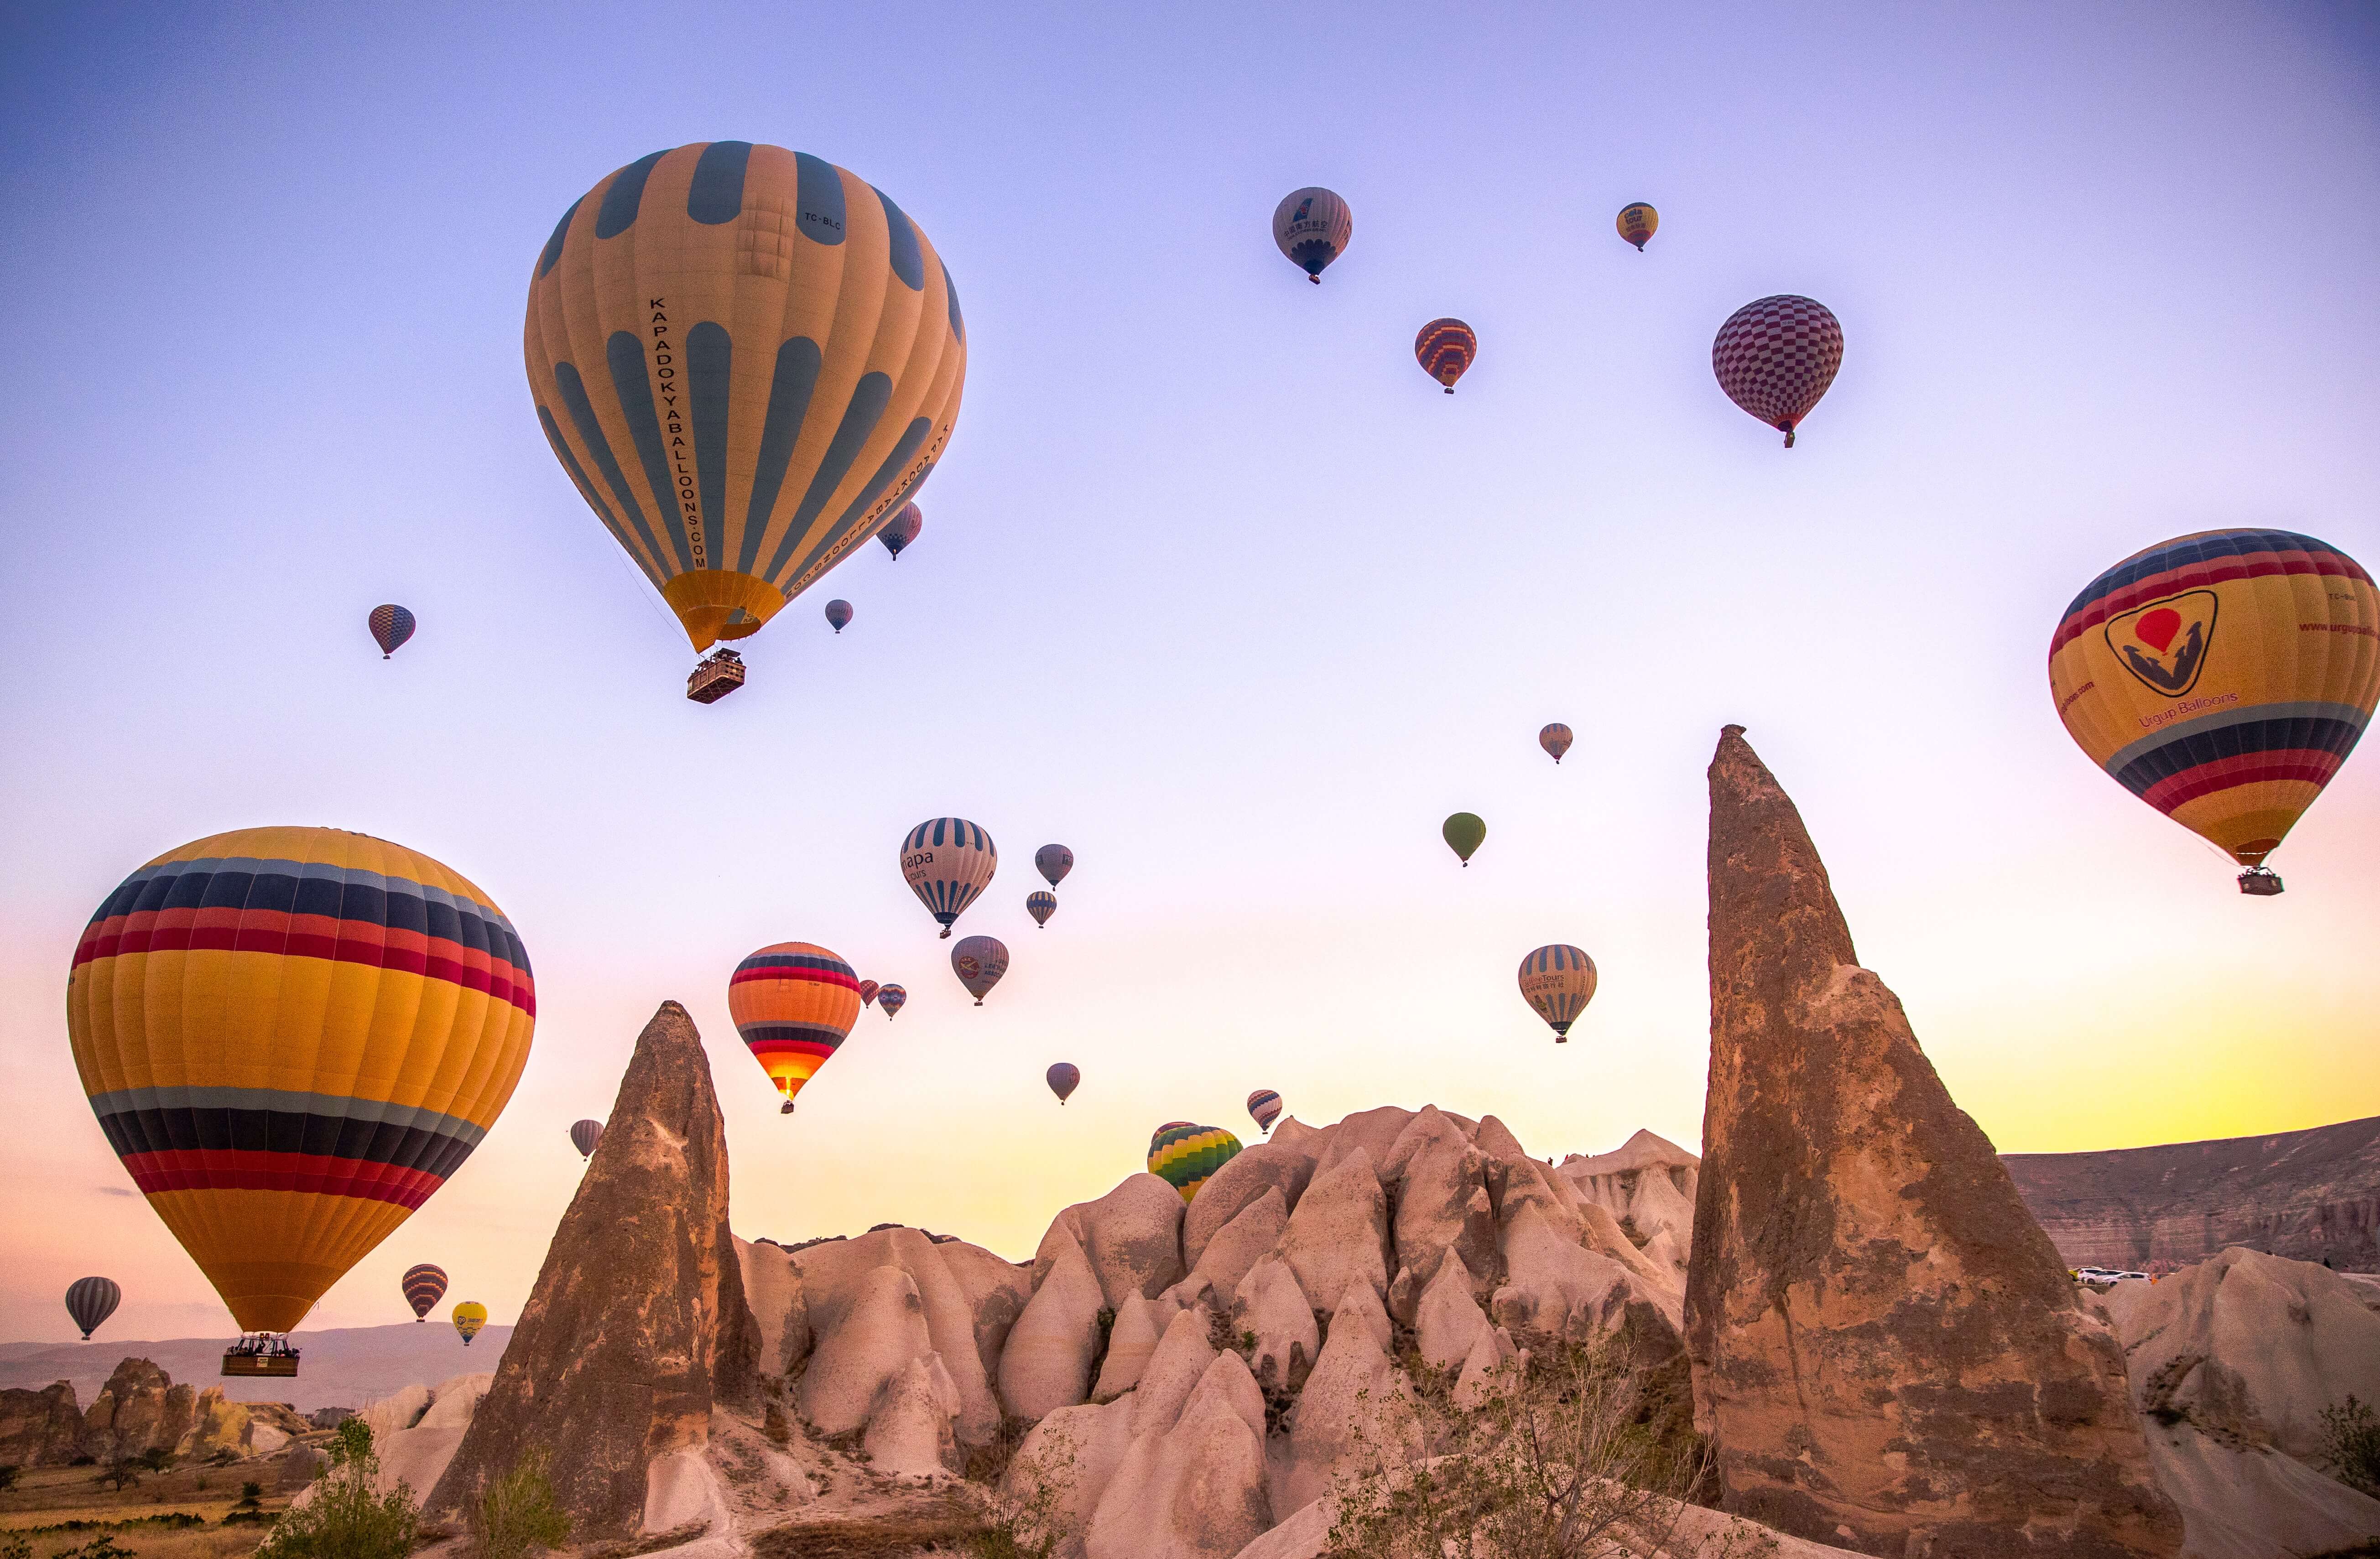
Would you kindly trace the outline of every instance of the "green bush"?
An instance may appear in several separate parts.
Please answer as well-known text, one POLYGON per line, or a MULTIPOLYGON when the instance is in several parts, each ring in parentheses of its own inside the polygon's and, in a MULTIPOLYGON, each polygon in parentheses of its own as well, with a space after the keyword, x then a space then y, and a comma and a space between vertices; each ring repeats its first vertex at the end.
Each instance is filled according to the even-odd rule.
POLYGON ((2370 1407, 2350 1393, 2342 1403, 2323 1409, 2322 1418, 2326 1433, 2326 1454, 2341 1480, 2365 1493, 2380 1498, 2380 1422, 2370 1407))
POLYGON ((409 1487, 400 1480, 385 1495, 378 1492, 379 1466, 369 1426, 358 1418, 342 1423, 328 1444, 329 1465, 317 1476, 306 1502, 282 1516, 258 1552, 258 1559, 406 1559, 420 1533, 421 1517, 409 1487))
POLYGON ((570 1517, 559 1506, 547 1472, 547 1457, 540 1447, 522 1455, 508 1471, 486 1484, 471 1512, 470 1520, 477 1559, 524 1559, 566 1542, 573 1526, 570 1517))

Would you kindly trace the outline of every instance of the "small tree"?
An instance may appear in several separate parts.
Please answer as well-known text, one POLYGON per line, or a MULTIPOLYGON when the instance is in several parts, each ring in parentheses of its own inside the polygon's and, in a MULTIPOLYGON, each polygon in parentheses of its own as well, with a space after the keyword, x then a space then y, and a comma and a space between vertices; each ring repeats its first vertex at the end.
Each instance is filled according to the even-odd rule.
POLYGON ((142 1464, 138 1458, 128 1456, 118 1456, 108 1463, 104 1468, 95 1476, 94 1482, 108 1487, 118 1493, 128 1487, 138 1487, 141 1481, 142 1464))
POLYGON ((566 1542, 572 1528, 572 1518, 560 1507, 547 1472, 547 1455, 540 1446, 524 1453, 509 1470, 483 1487, 469 1517, 478 1559, 524 1559, 566 1542))
POLYGON ((241 1483, 241 1496, 235 1505, 236 1509, 254 1511, 261 1508, 261 1485, 259 1481, 248 1480, 241 1483))
POLYGON ((2372 1408, 2350 1393, 2341 1403, 2324 1408, 2321 1416, 2326 1433, 2326 1454, 2341 1480, 2365 1493, 2380 1498, 2380 1424, 2372 1408))
POLYGON ((419 1536, 422 1517, 409 1488, 401 1479, 384 1494, 379 1492, 380 1469, 369 1424, 352 1418, 340 1425, 328 1445, 329 1464, 315 1479, 308 1498, 284 1515, 258 1553, 259 1559, 407 1559, 419 1536))
POLYGON ((140 1453, 138 1459, 142 1467, 150 1472, 162 1474, 171 1469, 176 1460, 172 1449, 161 1446, 151 1446, 140 1453))

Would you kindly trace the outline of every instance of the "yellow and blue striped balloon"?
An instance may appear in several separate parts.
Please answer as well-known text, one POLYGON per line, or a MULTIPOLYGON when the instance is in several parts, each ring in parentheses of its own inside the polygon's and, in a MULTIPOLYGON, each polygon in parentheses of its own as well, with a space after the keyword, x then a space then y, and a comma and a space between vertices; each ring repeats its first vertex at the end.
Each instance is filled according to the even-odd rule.
POLYGON ((1178 1190, 1185 1203, 1191 1202, 1204 1182, 1242 1150, 1242 1143, 1231 1133, 1219 1128, 1179 1121, 1161 1126, 1152 1136, 1147 1161, 1148 1169, 1178 1190))
POLYGON ((1525 1000, 1554 1031, 1559 1043, 1566 1043, 1568 1031, 1594 997, 1598 976, 1592 959, 1583 949, 1568 945, 1550 945, 1536 949, 1520 963, 1519 987, 1525 1000))

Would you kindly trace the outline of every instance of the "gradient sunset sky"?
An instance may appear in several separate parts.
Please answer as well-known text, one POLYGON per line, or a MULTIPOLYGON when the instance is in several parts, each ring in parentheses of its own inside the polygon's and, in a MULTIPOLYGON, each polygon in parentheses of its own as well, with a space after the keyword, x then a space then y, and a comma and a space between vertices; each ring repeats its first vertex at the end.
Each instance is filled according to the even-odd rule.
POLYGON ((0 1339, 70 1337, 59 1294, 87 1272, 125 1285, 112 1338, 228 1334, 228 1316, 108 1153, 67 1056, 63 988, 80 926, 126 873, 189 839, 258 823, 330 824, 397 840, 475 879, 516 922, 536 968, 540 1014, 528 1075, 487 1143, 422 1211, 329 1293, 310 1325, 407 1320, 395 1275, 426 1259, 509 1322, 581 1170, 566 1125, 606 1111, 637 1031, 666 997, 703 1028, 730 1132, 737 1232, 788 1240, 902 1221, 1026 1256, 1058 1208, 1109 1190, 1176 1117, 1253 1133, 1241 1101, 1268 1085, 1308 1122, 1389 1102, 1500 1116, 1537 1154, 1611 1149, 1639 1126, 1694 1144, 1706 1056, 1703 770, 1722 723, 1740 721, 1809 820, 1867 962, 1900 994, 1948 1086, 2004 1151, 2060 1151, 2284 1130, 2380 1113, 2380 754, 2360 755, 2275 857, 2287 894, 2243 900, 2225 859, 2095 771, 2058 723, 2043 665, 2061 610, 2101 568, 2162 538, 2243 523, 2306 531, 2380 567, 2380 20, 2365 4, 2226 6, 823 6, 9 8, 0 36, 0 276, 18 320, 5 472, 0 946, 0 1339), (519 344, 528 271, 561 211, 611 170, 659 147, 731 137, 813 151, 880 186, 932 237, 966 306, 966 402, 906 556, 865 548, 747 647, 751 685, 711 709, 685 701, 686 640, 556 466, 531 413, 519 344), (820 942, 914 997, 893 1024, 871 1010, 788 1120, 726 1020, 726 976, 745 952, 784 938, 820 942), (1828 304, 1848 337, 1842 373, 1789 454, 1713 383, 1710 336, 1739 304, 1784 291, 1828 304), (953 812, 990 829, 1003 864, 960 929, 1002 937, 1015 966, 978 1011, 896 866, 904 829, 953 812), (1552 940, 1590 949, 1603 989, 1560 1048, 1513 989, 1520 956, 1552 940), (1308 183, 1349 199, 1354 241, 1318 289, 1272 248, 1273 203, 1308 183), (1415 330, 1442 314, 1475 327, 1480 357, 1450 399, 1411 360, 1415 330), (1079 859, 1045 932, 1025 914, 1034 847, 1058 840, 1079 859), (419 636, 384 664, 363 628, 379 601, 412 607, 419 636), (1451 810, 1486 817, 1487 844, 1463 871, 1437 834, 1451 810), (1611 230, 1632 199, 1662 213, 1644 255, 1611 230), (1062 1110, 1040 1080, 1062 1057, 1085 1081, 1062 1110), (1579 735, 1559 769, 1534 744, 1557 719, 1579 735), (857 609, 840 639, 819 614, 830 595, 857 609))

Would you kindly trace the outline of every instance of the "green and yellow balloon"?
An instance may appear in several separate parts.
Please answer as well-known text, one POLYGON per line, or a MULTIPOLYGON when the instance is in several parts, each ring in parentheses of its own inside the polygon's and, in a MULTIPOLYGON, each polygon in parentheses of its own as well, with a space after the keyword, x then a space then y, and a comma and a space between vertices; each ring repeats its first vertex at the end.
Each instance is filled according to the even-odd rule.
POLYGON ((1163 1125, 1152 1135, 1147 1163, 1149 1170, 1175 1188, 1186 1204, 1193 1200, 1200 1187, 1222 1166, 1242 1151, 1242 1144, 1231 1132, 1214 1127, 1176 1120, 1163 1125))

